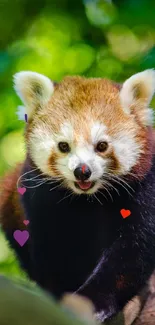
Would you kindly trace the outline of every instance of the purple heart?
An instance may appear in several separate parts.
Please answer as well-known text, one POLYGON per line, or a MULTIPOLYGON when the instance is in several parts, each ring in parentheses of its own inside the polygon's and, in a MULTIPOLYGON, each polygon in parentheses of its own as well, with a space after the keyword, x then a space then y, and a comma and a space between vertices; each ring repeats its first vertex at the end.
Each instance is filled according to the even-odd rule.
POLYGON ((13 236, 14 238, 18 243, 21 247, 26 243, 29 238, 29 232, 26 230, 20 231, 22 230, 16 230, 15 232, 14 230, 13 236))

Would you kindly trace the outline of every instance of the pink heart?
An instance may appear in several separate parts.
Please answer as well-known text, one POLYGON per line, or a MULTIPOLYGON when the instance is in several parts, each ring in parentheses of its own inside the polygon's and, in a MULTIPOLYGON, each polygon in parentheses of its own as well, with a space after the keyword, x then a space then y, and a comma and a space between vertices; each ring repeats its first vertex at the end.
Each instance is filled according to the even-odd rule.
POLYGON ((29 238, 29 232, 26 230, 23 231, 17 230, 15 232, 14 230, 13 236, 14 238, 18 243, 21 247, 24 246, 24 245, 27 241, 29 238))
POLYGON ((30 224, 29 223, 29 220, 25 220, 22 222, 26 225, 30 224))
POLYGON ((24 187, 20 187, 19 186, 18 191, 22 196, 26 191, 26 188, 24 187))

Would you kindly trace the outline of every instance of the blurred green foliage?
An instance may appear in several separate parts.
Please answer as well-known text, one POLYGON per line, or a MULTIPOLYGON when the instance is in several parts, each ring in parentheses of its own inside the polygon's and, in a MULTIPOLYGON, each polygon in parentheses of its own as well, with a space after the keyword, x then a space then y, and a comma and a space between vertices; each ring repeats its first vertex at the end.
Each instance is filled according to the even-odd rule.
MULTIPOLYGON (((68 75, 80 74, 89 77, 105 77, 118 81, 122 81, 135 73, 146 69, 155 67, 155 0, 149 0, 54 0, 4 0, 0 2, 0 31, 1 29, 0 42, 0 175, 2 175, 9 169, 14 167, 18 161, 24 160, 25 152, 23 137, 24 122, 18 121, 15 111, 20 102, 15 93, 12 86, 12 75, 21 70, 30 70, 45 74, 55 81, 59 81, 63 76, 68 75)), ((0 272, 12 275, 24 276, 18 266, 14 256, 7 246, 2 233, 0 233, 0 272)), ((153 101, 151 106, 155 107, 155 101, 153 101)))
MULTIPOLYGON (((95 322, 92 315, 93 312, 92 307, 89 306, 88 302, 79 297, 70 298, 73 302, 68 306, 58 303, 43 291, 36 286, 32 287, 31 284, 24 284, 20 281, 11 281, 4 277, 0 276, 0 319, 0 325, 21 325, 65 325, 101 325, 95 322), (79 298, 80 300, 80 306, 81 308, 79 312, 79 298), (72 305, 74 301, 74 310, 72 305)), ((124 324, 124 321, 120 324, 118 321, 116 325, 124 324)))

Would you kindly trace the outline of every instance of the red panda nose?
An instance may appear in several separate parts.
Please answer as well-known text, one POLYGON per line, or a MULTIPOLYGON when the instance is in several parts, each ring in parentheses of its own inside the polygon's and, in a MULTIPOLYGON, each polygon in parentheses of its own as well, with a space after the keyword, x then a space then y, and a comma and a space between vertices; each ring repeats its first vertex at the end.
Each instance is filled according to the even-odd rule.
POLYGON ((77 179, 81 181, 84 181, 88 179, 91 175, 91 171, 87 165, 85 164, 81 164, 74 170, 74 174, 76 178, 77 179))

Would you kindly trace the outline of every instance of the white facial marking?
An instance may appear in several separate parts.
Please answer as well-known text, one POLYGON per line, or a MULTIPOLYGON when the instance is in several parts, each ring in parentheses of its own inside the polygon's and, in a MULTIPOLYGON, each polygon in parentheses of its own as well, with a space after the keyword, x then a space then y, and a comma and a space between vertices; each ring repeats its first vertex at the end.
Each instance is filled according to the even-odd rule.
POLYGON ((68 167, 70 171, 74 171, 75 169, 78 165, 80 160, 79 159, 76 155, 72 155, 68 160, 68 167))
MULTIPOLYGON (((94 144, 90 144, 86 141, 82 135, 79 138, 77 147, 72 147, 70 152, 67 156, 63 157, 58 160, 58 168, 62 174, 63 174, 67 181, 68 186, 73 189, 77 193, 82 193, 81 189, 75 188, 74 182, 77 180, 74 175, 74 171, 78 166, 79 164, 83 163, 87 165, 90 169, 92 173, 88 181, 98 181, 95 186, 86 193, 91 194, 97 190, 101 186, 101 182, 100 180, 103 174, 106 170, 107 164, 107 159, 102 158, 95 152, 94 148, 94 144)), ((95 143, 104 139, 108 137, 105 133, 106 127, 98 122, 93 124, 92 132, 92 136, 95 143)), ((68 126, 63 129, 68 135, 68 130, 70 130, 68 126)), ((62 128, 61 131, 62 132, 62 128)))
POLYGON ((130 134, 125 134, 124 132, 120 132, 112 141, 113 146, 117 157, 118 158, 121 165, 121 173, 126 174, 136 163, 138 159, 141 152, 141 148, 140 145, 135 142, 134 137, 130 134))
POLYGON ((88 165, 91 164, 94 155, 93 146, 88 144, 86 141, 85 144, 82 146, 78 146, 76 149, 76 154, 79 159, 80 163, 84 163, 88 165))
POLYGON ((89 144, 81 138, 82 142, 81 141, 79 142, 84 144, 83 145, 79 145, 75 148, 73 148, 72 152, 67 155, 66 157, 62 158, 59 159, 58 163, 59 167, 58 167, 62 174, 65 176, 67 175, 67 179, 71 181, 76 181, 76 179, 74 175, 74 171, 78 166, 79 164, 84 163, 89 166, 90 170, 91 170, 92 174, 89 179, 91 181, 99 179, 103 174, 106 168, 107 162, 106 160, 97 155, 95 151, 94 150, 94 146, 89 144))
POLYGON ((96 182, 93 188, 88 190, 86 194, 92 194, 98 190, 102 185, 102 178, 105 172, 107 172, 108 158, 101 157, 94 149, 95 144, 100 141, 107 141, 111 143, 121 167, 119 172, 122 174, 127 174, 136 163, 139 156, 142 151, 140 146, 136 142, 134 138, 135 134, 133 130, 124 132, 124 130, 115 135, 115 137, 111 137, 106 134, 106 127, 98 122, 94 123, 91 130, 92 144, 87 142, 82 134, 79 138, 77 146, 74 146, 74 131, 72 125, 67 122, 61 126, 59 134, 55 134, 44 125, 36 128, 31 135, 30 142, 30 153, 33 160, 40 169, 49 176, 51 173, 48 163, 49 158, 52 154, 53 149, 59 150, 57 145, 61 141, 67 142, 70 146, 71 150, 69 153, 63 154, 60 153, 60 157, 56 163, 56 168, 60 171, 60 175, 63 175, 67 187, 68 187, 78 194, 84 193, 81 189, 76 188, 74 182, 77 181, 74 175, 74 171, 78 166, 79 164, 84 163, 89 167, 92 173, 88 181, 94 181, 96 182))
POLYGON ((107 127, 103 124, 99 122, 95 122, 92 127, 91 129, 91 133, 92 143, 95 144, 100 141, 104 139, 105 141, 107 138, 106 139, 104 138, 108 136, 106 135, 107 127))
POLYGON ((49 174, 48 160, 51 155, 52 151, 52 149, 57 145, 52 137, 52 135, 46 128, 40 127, 41 128, 36 128, 31 135, 30 142, 30 154, 36 164, 44 173, 48 173, 49 174))
POLYGON ((61 141, 68 142, 69 144, 73 141, 74 137, 74 133, 73 130, 74 132, 72 125, 68 122, 64 123, 60 128, 60 131, 58 135, 57 134, 56 139, 59 143, 61 141))

